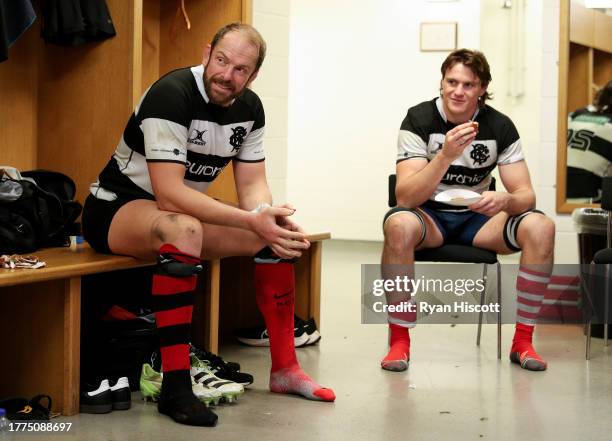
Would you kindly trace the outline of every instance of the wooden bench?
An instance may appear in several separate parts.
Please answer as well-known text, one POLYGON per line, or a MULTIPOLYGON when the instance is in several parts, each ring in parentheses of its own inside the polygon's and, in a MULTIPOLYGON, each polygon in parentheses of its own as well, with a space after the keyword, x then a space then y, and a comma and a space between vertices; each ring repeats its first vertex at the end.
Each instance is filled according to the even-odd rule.
POLYGON ((154 264, 127 257, 99 254, 86 245, 76 250, 69 248, 50 248, 33 253, 48 265, 44 268, 34 270, 24 269, 9 270, 0 268, 0 332, 3 342, 3 355, 10 355, 10 360, 4 360, 0 369, 0 391, 27 397, 40 393, 46 393, 52 396, 55 410, 59 410, 65 415, 73 415, 79 412, 81 283, 81 277, 92 274, 145 266, 154 264))
MULTIPOLYGON (((21 269, 14 270, 0 269, 0 335, 2 339, 3 360, 0 364, 0 395, 32 396, 39 393, 47 393, 53 397, 53 409, 66 415, 79 413, 81 298, 81 278, 88 275, 147 266, 152 266, 154 262, 141 261, 130 257, 100 254, 86 245, 76 250, 69 248, 55 248, 40 250, 34 254, 47 263, 47 267, 35 270, 21 269)), ((200 277, 199 288, 205 295, 196 296, 196 312, 194 316, 194 341, 216 353, 221 335, 229 335, 237 325, 252 325, 258 320, 252 284, 252 258, 228 258, 208 262, 204 276, 200 277)), ((305 317, 314 317, 319 324, 320 281, 322 241, 330 237, 329 232, 310 235, 311 248, 296 265, 296 312, 305 317)))

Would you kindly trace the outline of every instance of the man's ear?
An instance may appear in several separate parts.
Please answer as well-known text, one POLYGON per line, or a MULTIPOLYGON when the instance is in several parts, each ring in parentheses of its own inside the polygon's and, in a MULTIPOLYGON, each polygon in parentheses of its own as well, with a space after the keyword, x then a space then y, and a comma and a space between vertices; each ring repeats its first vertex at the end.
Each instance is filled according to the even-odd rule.
POLYGON ((207 44, 204 49, 203 54, 203 59, 202 64, 205 65, 208 63, 210 57, 211 51, 211 45, 209 44, 207 44))

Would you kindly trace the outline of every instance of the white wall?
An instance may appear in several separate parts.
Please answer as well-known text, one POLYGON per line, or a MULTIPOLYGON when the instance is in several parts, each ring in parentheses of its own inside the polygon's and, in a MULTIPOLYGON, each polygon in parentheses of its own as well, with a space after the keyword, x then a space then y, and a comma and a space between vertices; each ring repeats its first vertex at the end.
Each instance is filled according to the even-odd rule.
MULTIPOLYGON (((560 9, 559 0, 543 0, 542 39, 542 56, 541 60, 542 76, 542 92, 540 113, 541 125, 540 162, 537 172, 537 191, 538 203, 549 214, 555 213, 557 140, 558 82, 559 36, 559 19, 560 9)), ((561 215, 553 214, 557 229, 555 255, 555 263, 575 263, 579 262, 577 238, 570 215, 561 215)))
POLYGON ((380 228, 381 217, 386 209, 386 176, 393 171, 397 129, 409 106, 435 95, 439 79, 438 68, 446 53, 421 53, 418 48, 418 23, 422 21, 459 21, 459 46, 482 49, 487 56, 493 71, 492 89, 496 97, 490 104, 512 117, 521 133, 540 208, 555 220, 557 227, 556 261, 560 263, 578 262, 577 239, 570 216, 555 214, 559 11, 559 0, 526 0, 525 96, 518 98, 508 97, 509 56, 509 11, 501 8, 500 0, 466 0, 448 3, 430 3, 423 0, 362 0, 358 2, 335 0, 254 0, 254 23, 268 41, 269 53, 254 87, 265 103, 267 118, 266 150, 268 176, 276 202, 290 201, 298 207, 297 219, 309 230, 331 230, 336 239, 382 240, 380 228))
POLYGON ((442 52, 419 52, 419 23, 425 21, 458 21, 458 46, 476 48, 480 40, 480 0, 466 0, 447 3, 434 3, 423 0, 292 0, 290 9, 289 48, 289 139, 287 185, 287 199, 298 207, 298 218, 308 230, 329 230, 337 239, 382 240, 381 221, 386 210, 387 174, 394 172, 397 133, 408 108, 437 95, 440 76, 438 68, 447 54, 442 52))
POLYGON ((288 132, 287 125, 288 121, 287 112, 289 49, 289 0, 253 0, 253 24, 263 36, 267 44, 267 54, 257 79, 253 83, 252 88, 262 99, 266 115, 266 128, 264 140, 266 155, 266 173, 275 204, 286 202, 287 173, 287 140, 288 132))

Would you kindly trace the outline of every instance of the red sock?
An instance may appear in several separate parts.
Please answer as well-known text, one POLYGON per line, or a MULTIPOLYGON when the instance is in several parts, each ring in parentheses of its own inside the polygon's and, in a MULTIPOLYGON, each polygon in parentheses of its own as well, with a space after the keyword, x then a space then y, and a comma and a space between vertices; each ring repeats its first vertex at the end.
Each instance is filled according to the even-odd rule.
POLYGON ((292 263, 279 262, 281 263, 255 263, 255 280, 257 303, 261 312, 264 317, 270 340, 270 349, 272 364, 270 379, 270 391, 280 393, 292 393, 301 395, 312 400, 329 401, 335 401, 335 393, 330 389, 321 387, 302 371, 296 358, 294 343, 294 309, 295 293, 294 268, 292 263))
MULTIPOLYGON (((162 265, 158 264, 157 270, 153 277, 153 284, 152 291, 155 308, 155 315, 159 338, 162 358, 162 369, 164 373, 173 371, 184 370, 189 371, 190 367, 189 348, 189 343, 191 336, 191 325, 193 305, 193 292, 196 286, 197 275, 178 276, 168 274, 162 265)), ((164 244, 160 249, 160 255, 179 263, 195 265, 200 263, 200 258, 182 252, 172 245, 164 244)))
POLYGON ((388 353, 381 362, 381 367, 386 370, 395 371, 402 371, 407 369, 409 358, 410 360, 410 340, 408 328, 394 324, 389 324, 389 330, 390 334, 389 343, 390 348, 388 353))
POLYGON ((546 370, 547 364, 536 352, 532 345, 532 335, 534 330, 534 326, 517 323, 510 355, 511 361, 520 365, 524 369, 535 371, 541 371, 546 370))
POLYGON ((533 347, 532 342, 532 336, 534 328, 550 278, 550 273, 539 271, 535 265, 520 265, 517 280, 517 324, 510 355, 511 361, 520 364, 522 368, 535 371, 545 370, 547 366, 546 362, 539 356, 533 347))

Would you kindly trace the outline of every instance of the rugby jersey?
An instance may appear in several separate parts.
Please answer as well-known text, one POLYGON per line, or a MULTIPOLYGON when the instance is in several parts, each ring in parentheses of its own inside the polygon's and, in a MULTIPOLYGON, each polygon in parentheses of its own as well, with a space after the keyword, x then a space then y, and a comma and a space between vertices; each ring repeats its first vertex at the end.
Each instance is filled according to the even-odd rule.
POLYGON ((598 113, 593 105, 571 112, 568 119, 568 130, 567 141, 568 145, 567 158, 568 173, 567 186, 567 197, 571 198, 590 197, 598 198, 602 186, 601 177, 612 175, 612 113, 598 113))
MULTIPOLYGON (((434 201, 436 195, 451 188, 467 189, 480 194, 489 189, 491 182, 491 172, 498 165, 509 164, 524 160, 518 131, 510 119, 486 104, 483 108, 478 110, 472 119, 479 123, 479 131, 471 145, 465 148, 464 153, 452 162, 441 181, 425 205, 433 208, 456 211, 466 209, 466 207, 459 207, 434 201)), ((409 109, 401 125, 398 138, 397 162, 418 158, 430 161, 442 149, 447 132, 457 125, 448 121, 444 112, 442 100, 438 97, 430 101, 423 102, 409 109)))
POLYGON ((135 198, 155 199, 146 162, 168 162, 182 164, 186 167, 184 181, 187 186, 203 192, 232 159, 245 162, 259 162, 264 160, 263 138, 265 122, 263 106, 258 96, 248 88, 227 108, 210 102, 204 88, 203 78, 204 66, 200 66, 178 69, 167 74, 154 83, 144 94, 128 122, 114 154, 99 176, 98 182, 91 185, 90 190, 95 197, 106 200, 114 200, 119 195, 135 198))

